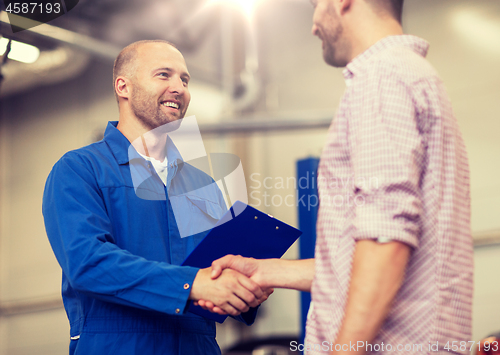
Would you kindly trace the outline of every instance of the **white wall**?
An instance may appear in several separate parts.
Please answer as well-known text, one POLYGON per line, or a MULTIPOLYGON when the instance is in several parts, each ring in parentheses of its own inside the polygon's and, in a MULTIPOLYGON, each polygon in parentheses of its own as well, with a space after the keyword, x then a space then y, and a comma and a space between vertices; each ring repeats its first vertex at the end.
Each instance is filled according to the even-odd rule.
POLYGON ((481 339, 494 332, 500 331, 500 285, 497 281, 500 268, 500 245, 486 247, 479 247, 475 249, 474 255, 475 271, 474 290, 473 313, 473 340, 481 339))
MULTIPOLYGON (((111 88, 111 65, 95 62, 84 74, 66 83, 34 90, 3 101, 0 143, 0 305, 11 305, 17 302, 41 301, 60 297, 60 271, 46 238, 41 213, 41 197, 45 180, 53 164, 64 152, 92 142, 108 120, 117 119, 117 110, 111 88)), ((486 0, 467 1, 463 0, 407 0, 404 21, 407 32, 425 37, 431 44, 428 60, 437 68, 446 84, 467 145, 471 169, 473 231, 500 230, 500 145, 500 121, 498 116, 500 111, 500 52, 494 42, 489 46, 468 37, 474 30, 467 27, 461 9, 476 15, 465 17, 474 25, 474 16, 500 23, 500 3, 486 0)), ((307 2, 276 0, 261 8, 257 22, 262 74, 265 82, 264 93, 256 111, 309 118, 321 114, 333 116, 344 88, 340 70, 327 67, 321 59, 321 42, 310 35, 312 9, 307 2)), ((232 151, 242 157, 247 175, 255 174, 254 179, 273 178, 272 183, 295 175, 295 160, 310 155, 319 156, 326 134, 326 129, 231 137, 206 137, 207 150, 215 152, 232 151)), ((69 335, 67 321, 62 308, 42 312, 0 317, 0 354, 66 354, 69 335)), ((474 312, 474 340, 480 339, 490 331, 500 330, 500 291, 497 280, 500 267, 500 247, 482 247, 475 250, 476 270, 474 312)), ((297 291, 280 290, 268 301, 256 325, 245 330, 246 337, 299 332, 299 304, 297 291)), ((249 199, 255 206, 293 225, 297 225, 295 207, 258 204, 257 200, 249 199)), ((284 196, 295 193, 293 186, 254 189, 257 183, 249 180, 249 191, 284 196)), ((237 340, 240 335, 230 325, 220 327, 219 341, 225 346, 237 340)), ((204 117, 203 107, 195 110, 199 121, 215 118, 208 111, 204 117)), ((297 257, 297 248, 293 247, 285 257, 297 257)), ((494 32, 496 26, 485 26, 487 32, 494 32)))

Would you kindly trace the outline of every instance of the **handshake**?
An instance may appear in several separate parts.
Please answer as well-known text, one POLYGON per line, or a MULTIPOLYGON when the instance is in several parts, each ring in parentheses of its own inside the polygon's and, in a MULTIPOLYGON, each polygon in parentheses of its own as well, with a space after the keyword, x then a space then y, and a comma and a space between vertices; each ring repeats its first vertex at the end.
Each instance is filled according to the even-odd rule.
POLYGON ((310 292, 311 285, 314 272, 314 259, 296 260, 245 258, 241 256, 228 255, 213 262, 211 267, 199 270, 194 280, 189 298, 202 308, 221 315, 229 315, 236 316, 247 311, 252 307, 256 307, 266 300, 273 292, 275 288, 286 288, 310 292))

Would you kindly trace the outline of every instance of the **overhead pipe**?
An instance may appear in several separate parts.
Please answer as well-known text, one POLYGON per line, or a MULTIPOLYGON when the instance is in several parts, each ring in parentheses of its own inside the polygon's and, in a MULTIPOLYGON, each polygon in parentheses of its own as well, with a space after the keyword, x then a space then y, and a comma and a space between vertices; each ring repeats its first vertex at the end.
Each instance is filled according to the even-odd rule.
POLYGON ((261 83, 258 74, 259 64, 257 44, 251 26, 251 20, 248 18, 244 25, 244 34, 245 66, 239 75, 243 89, 242 96, 235 98, 234 95, 235 88, 234 71, 233 20, 233 13, 234 9, 230 7, 225 7, 222 9, 221 28, 222 58, 223 88, 229 100, 227 111, 228 116, 244 111, 252 107, 258 99, 261 91, 261 83))
POLYGON ((199 126, 201 134, 208 135, 242 134, 249 134, 259 132, 273 132, 312 129, 327 129, 333 120, 330 116, 325 118, 301 119, 240 119, 242 118, 229 120, 220 123, 208 124, 200 124, 199 126))
POLYGON ((53 297, 40 299, 24 300, 11 301, 2 303, 0 303, 0 317, 10 317, 23 314, 27 314, 39 312, 43 312, 60 309, 64 308, 63 302, 60 296, 55 296, 53 297))
POLYGON ((245 68, 240 74, 240 78, 244 88, 244 92, 242 96, 233 101, 233 109, 237 112, 243 111, 253 106, 259 98, 261 90, 261 82, 258 74, 259 66, 258 51, 255 36, 249 23, 247 23, 245 34, 245 68))
MULTIPOLYGON (((105 59, 114 61, 114 60, 119 53, 121 49, 108 43, 100 41, 88 36, 47 24, 41 24, 23 31, 29 32, 54 41, 57 43, 68 45, 76 49, 83 50, 96 56, 105 59)), ((10 25, 9 16, 17 16, 13 14, 8 14, 4 11, 1 11, 0 16, 0 21, 5 24, 10 25)))
POLYGON ((76 51, 70 48, 66 45, 62 45, 52 50, 45 50, 40 53, 40 56, 35 63, 28 64, 12 61, 3 69, 4 73, 5 81, 2 85, 2 89, 0 93, 0 97, 3 97, 25 91, 28 89, 43 85, 52 84, 64 81, 77 76, 87 67, 90 61, 90 55, 81 51, 76 51))

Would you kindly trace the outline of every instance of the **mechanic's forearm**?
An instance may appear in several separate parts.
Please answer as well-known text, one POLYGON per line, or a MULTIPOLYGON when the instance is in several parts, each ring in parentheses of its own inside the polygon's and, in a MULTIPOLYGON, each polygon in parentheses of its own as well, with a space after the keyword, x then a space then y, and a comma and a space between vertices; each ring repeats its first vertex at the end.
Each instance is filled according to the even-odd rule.
MULTIPOLYGON (((358 341, 370 343, 377 334, 390 309, 392 303, 403 281, 411 247, 399 242, 393 242, 381 244, 371 240, 357 241, 353 262, 352 273, 344 319, 339 333, 334 343, 339 344, 354 344, 358 341)), ((342 351, 343 354, 364 354, 366 349, 360 348, 353 352, 349 346, 349 351, 342 351)))
POLYGON ((262 272, 261 276, 266 288, 270 287, 275 288, 283 288, 292 289, 309 292, 311 291, 311 286, 314 274, 314 259, 293 260, 277 259, 267 259, 260 261, 264 264, 258 269, 262 272))

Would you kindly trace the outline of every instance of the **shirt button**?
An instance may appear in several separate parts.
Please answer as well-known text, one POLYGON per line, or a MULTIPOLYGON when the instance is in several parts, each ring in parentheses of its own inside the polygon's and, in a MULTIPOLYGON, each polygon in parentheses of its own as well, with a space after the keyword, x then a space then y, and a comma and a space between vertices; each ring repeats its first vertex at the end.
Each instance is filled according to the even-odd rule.
POLYGON ((179 314, 180 313, 180 309, 176 309, 175 312, 175 313, 179 314))
POLYGON ((189 289, 190 285, 187 283, 185 284, 183 285, 185 286, 183 286, 185 290, 189 289))

